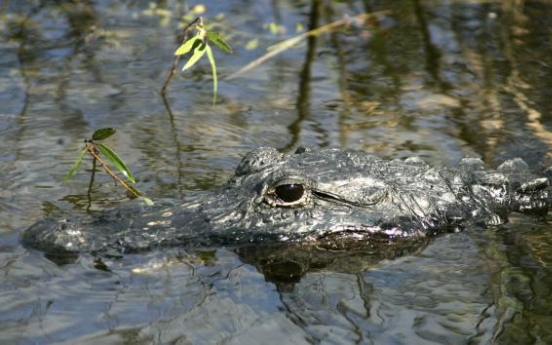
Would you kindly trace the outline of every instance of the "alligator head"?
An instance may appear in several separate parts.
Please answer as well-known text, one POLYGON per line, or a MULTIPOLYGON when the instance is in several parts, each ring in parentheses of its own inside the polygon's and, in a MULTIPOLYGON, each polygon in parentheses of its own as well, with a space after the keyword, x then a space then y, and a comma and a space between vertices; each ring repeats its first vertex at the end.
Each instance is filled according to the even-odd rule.
POLYGON ((286 242, 314 243, 334 248, 354 244, 364 245, 379 242, 400 241, 404 239, 422 239, 437 233, 456 231, 473 224, 496 225, 506 222, 509 213, 515 211, 533 214, 539 218, 547 214, 549 203, 549 183, 547 178, 535 178, 521 159, 509 160, 495 170, 488 170, 480 159, 464 159, 454 168, 431 168, 419 158, 387 161, 359 151, 334 149, 315 150, 300 149, 293 154, 285 155, 272 148, 259 148, 246 155, 227 184, 216 190, 196 193, 183 204, 177 205, 140 206, 133 204, 96 216, 69 218, 51 218, 38 222, 24 233, 23 241, 31 246, 48 251, 80 252, 85 251, 133 252, 167 246, 204 247, 286 242))

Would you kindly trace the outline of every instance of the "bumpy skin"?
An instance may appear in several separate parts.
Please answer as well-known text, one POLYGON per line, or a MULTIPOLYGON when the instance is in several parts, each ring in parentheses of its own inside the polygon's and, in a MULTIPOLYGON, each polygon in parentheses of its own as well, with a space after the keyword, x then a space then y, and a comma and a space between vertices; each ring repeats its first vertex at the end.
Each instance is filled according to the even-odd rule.
POLYGON ((272 148, 259 148, 246 155, 227 184, 217 190, 197 193, 182 205, 140 206, 132 203, 120 209, 105 213, 100 216, 77 217, 73 219, 46 219, 34 225, 23 234, 23 241, 28 245, 50 252, 95 252, 120 253, 137 252, 167 246, 205 247, 284 242, 307 242, 334 247, 341 247, 351 243, 362 244, 407 238, 424 238, 438 233, 456 231, 473 224, 498 225, 506 222, 509 212, 523 212, 539 218, 546 216, 550 202, 550 186, 547 178, 536 178, 521 159, 507 161, 495 170, 488 170, 480 159, 464 159, 454 168, 435 169, 428 166, 419 158, 388 161, 359 151, 332 149, 318 150, 300 149, 294 154, 284 155, 272 148))

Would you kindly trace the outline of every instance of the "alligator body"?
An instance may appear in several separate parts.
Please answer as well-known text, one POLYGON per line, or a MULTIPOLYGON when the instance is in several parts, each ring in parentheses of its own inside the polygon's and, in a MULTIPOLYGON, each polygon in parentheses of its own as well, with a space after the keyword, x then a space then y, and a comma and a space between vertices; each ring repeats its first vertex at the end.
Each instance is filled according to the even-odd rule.
POLYGON ((435 234, 460 230, 471 225, 495 226, 506 222, 511 212, 527 213, 539 219, 546 216, 550 203, 550 183, 546 177, 539 178, 530 173, 528 166, 520 159, 509 160, 494 170, 488 169, 480 159, 465 159, 453 168, 432 168, 419 158, 388 161, 360 151, 333 149, 299 149, 294 154, 285 155, 272 148, 259 148, 247 154, 237 168, 233 177, 222 187, 212 191, 199 192, 180 205, 139 206, 131 202, 122 208, 96 215, 82 216, 72 218, 46 218, 24 232, 23 241, 29 246, 51 252, 106 252, 129 253, 169 246, 205 247, 284 242, 323 244, 333 248, 352 243, 367 245, 375 241, 387 241, 416 238, 423 239, 435 234))

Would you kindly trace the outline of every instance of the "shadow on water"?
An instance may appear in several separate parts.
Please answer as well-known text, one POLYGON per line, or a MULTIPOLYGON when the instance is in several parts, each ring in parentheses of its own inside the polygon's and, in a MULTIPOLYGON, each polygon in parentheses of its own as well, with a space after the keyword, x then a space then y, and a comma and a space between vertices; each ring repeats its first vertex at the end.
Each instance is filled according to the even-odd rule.
POLYGON ((247 246, 235 249, 235 251, 243 262, 253 265, 263 274, 267 281, 275 282, 277 286, 292 286, 309 272, 322 271, 349 273, 355 274, 376 266, 385 260, 392 260, 406 255, 410 255, 421 252, 427 245, 427 241, 402 240, 393 241, 386 239, 375 239, 368 244, 362 243, 339 244, 342 248, 329 248, 321 245, 295 244, 279 244, 273 245, 247 246))

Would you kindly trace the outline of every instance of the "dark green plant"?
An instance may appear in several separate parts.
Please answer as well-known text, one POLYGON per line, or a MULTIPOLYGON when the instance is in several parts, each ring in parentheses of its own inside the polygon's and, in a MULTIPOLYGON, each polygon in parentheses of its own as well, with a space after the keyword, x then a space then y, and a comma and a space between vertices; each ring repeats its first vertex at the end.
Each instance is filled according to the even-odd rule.
MULTIPOLYGON (((136 197, 143 197, 142 193, 128 183, 136 183, 135 179, 129 168, 115 151, 105 144, 98 142, 108 138, 115 134, 116 130, 112 128, 101 128, 94 132, 91 139, 85 139, 85 145, 82 149, 79 155, 72 166, 64 177, 63 182, 67 182, 74 174, 80 165, 83 159, 87 153, 92 156, 93 160, 92 181, 96 168, 97 163, 117 182, 121 185, 132 195, 136 197), (121 172, 128 182, 125 181, 112 171, 101 156, 102 154, 115 168, 121 172)), ((144 199, 148 204, 152 203, 150 199, 144 197, 144 199)))

